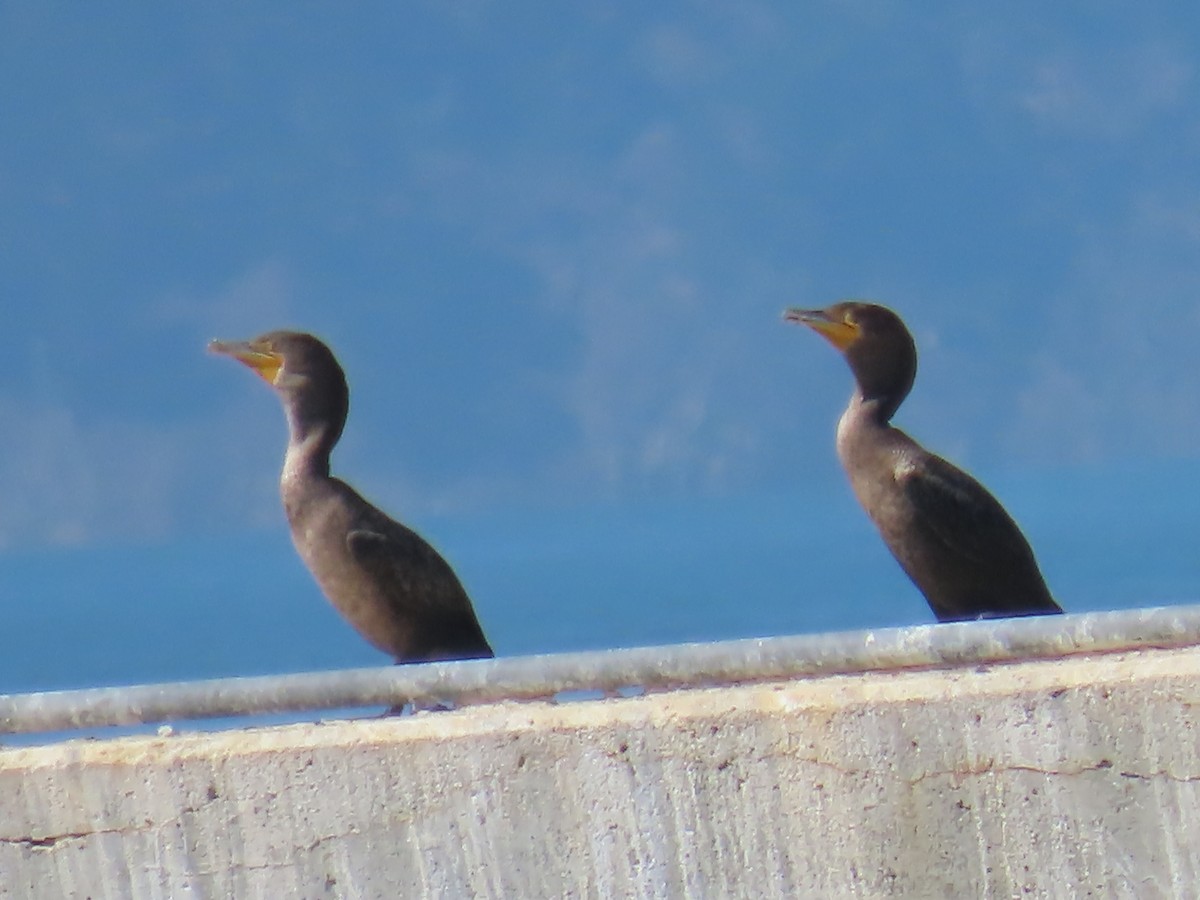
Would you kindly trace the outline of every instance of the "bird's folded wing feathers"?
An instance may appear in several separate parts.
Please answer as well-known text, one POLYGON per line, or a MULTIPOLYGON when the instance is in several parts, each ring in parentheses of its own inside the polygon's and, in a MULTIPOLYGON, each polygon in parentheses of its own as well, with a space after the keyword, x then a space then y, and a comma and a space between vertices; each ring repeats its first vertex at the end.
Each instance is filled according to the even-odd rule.
POLYGON ((993 567, 1020 564, 1030 557, 1031 551, 1018 527, 998 501, 973 478, 939 457, 930 456, 923 467, 909 471, 900 480, 906 495, 912 504, 921 527, 953 552, 982 566, 993 567))
POLYGON ((387 583, 395 582, 406 583, 409 588, 406 595, 445 607, 447 612, 456 607, 469 605, 469 601, 459 581, 448 564, 434 549, 417 534, 407 530, 399 535, 367 528, 359 528, 349 532, 346 538, 347 546, 358 563, 387 583))

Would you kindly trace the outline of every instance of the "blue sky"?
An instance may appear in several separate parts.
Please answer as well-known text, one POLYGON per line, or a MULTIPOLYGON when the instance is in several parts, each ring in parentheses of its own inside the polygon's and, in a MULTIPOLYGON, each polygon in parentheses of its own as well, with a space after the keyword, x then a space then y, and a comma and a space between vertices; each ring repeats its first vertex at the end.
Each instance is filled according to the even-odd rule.
POLYGON ((817 337, 778 321, 783 306, 869 296, 902 312, 921 347, 921 373, 899 424, 990 482, 1056 472, 1190 470, 1200 444, 1200 367, 1193 354, 1200 316, 1200 12, 1193 4, 1015 4, 783 3, 531 4, 475 1, 391 4, 158 5, 131 10, 51 3, 0 6, 0 341, 0 552, 71 554, 280 533, 276 485, 284 427, 273 396, 247 372, 203 353, 205 341, 294 325, 324 336, 341 356, 352 386, 352 419, 334 464, 369 496, 423 530, 494 517, 621 508, 777 494, 849 503, 832 448, 833 425, 850 389, 845 365, 817 337))

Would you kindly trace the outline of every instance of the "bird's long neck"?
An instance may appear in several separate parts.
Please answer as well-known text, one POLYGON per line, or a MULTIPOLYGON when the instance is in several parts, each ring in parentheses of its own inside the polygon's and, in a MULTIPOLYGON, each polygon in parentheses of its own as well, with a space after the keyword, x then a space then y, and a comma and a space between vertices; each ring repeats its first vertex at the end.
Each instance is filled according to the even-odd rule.
POLYGON ((900 369, 875 369, 862 365, 854 366, 855 388, 849 403, 838 424, 837 433, 837 448, 839 456, 847 465, 864 456, 873 456, 885 448, 893 447, 898 439, 905 443, 909 439, 891 425, 891 419, 911 389, 915 367, 900 369))
POLYGON ((853 412, 854 417, 875 428, 889 428, 891 420, 899 406, 902 399, 889 395, 883 395, 867 396, 861 388, 857 388, 851 398, 847 408, 847 413, 853 412))
POLYGON ((855 379, 855 390, 847 413, 853 410, 856 417, 882 428, 886 427, 912 388, 916 372, 916 356, 910 338, 907 343, 889 342, 874 346, 852 347, 845 355, 855 379))
POLYGON ((869 398, 865 396, 861 388, 856 388, 845 411, 839 420, 837 430, 837 447, 839 455, 844 461, 848 455, 853 455, 855 447, 861 439, 891 431, 890 418, 898 404, 889 403, 886 398, 875 397, 869 398))
POLYGON ((337 405, 327 408, 306 402, 301 398, 291 398, 284 403, 289 429, 289 442, 286 450, 282 478, 282 487, 286 494, 290 486, 296 486, 326 479, 330 477, 330 457, 333 449, 341 435, 345 419, 345 407, 337 405))
POLYGON ((330 473, 330 456, 333 444, 326 439, 327 432, 310 433, 306 438, 297 439, 294 435, 289 442, 285 455, 282 480, 285 485, 298 480, 310 480, 316 478, 328 478, 330 473))

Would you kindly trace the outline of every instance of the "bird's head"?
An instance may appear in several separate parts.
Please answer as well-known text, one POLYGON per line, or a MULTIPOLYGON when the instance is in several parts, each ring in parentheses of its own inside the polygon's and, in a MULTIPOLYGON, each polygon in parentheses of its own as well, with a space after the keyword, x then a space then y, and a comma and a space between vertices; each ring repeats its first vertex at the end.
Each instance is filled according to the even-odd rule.
POLYGON ((322 341, 310 334, 277 329, 246 341, 212 341, 207 345, 210 352, 234 358, 253 370, 279 393, 293 425, 308 425, 326 421, 340 433, 348 407, 348 389, 343 371, 332 352, 322 341))
POLYGON ((845 356, 865 399, 884 399, 890 407, 889 416, 909 392, 915 379, 917 355, 912 335, 898 315, 886 307, 862 301, 843 301, 822 309, 789 308, 784 314, 785 320, 804 324, 823 336, 845 356))
POLYGON ((266 333, 247 341, 233 341, 213 340, 207 345, 210 352, 235 358, 250 368, 280 392, 302 389, 312 381, 327 378, 334 371, 341 373, 341 368, 330 349, 320 340, 308 333, 280 330, 266 333))

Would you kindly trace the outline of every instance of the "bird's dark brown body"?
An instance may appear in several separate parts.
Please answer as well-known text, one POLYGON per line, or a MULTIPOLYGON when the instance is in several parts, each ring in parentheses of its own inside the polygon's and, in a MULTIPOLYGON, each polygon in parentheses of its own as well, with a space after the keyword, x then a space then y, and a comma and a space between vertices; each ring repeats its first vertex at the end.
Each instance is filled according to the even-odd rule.
POLYGON ((246 342, 212 342, 210 350, 232 356, 258 372, 278 392, 288 420, 289 438, 281 481, 281 494, 295 547, 328 599, 365 639, 400 662, 480 658, 493 656, 464 588, 448 564, 425 540, 369 503, 347 484, 329 474, 329 457, 345 423, 348 407, 348 390, 343 372, 330 350, 313 335, 278 330, 246 342))
POLYGON ((924 595, 939 621, 1061 613, 1044 581, 1028 542, 1001 504, 971 476, 923 448, 889 421, 912 387, 916 371, 916 346, 899 316, 881 305, 846 301, 822 310, 789 309, 784 318, 811 326, 843 352, 856 379, 856 389, 837 427, 837 452, 858 499, 878 529, 890 551, 924 595))

